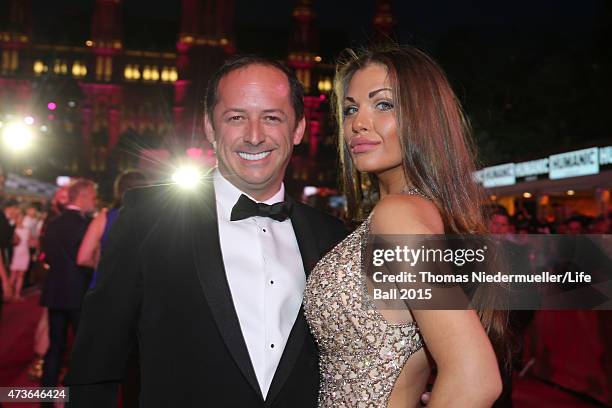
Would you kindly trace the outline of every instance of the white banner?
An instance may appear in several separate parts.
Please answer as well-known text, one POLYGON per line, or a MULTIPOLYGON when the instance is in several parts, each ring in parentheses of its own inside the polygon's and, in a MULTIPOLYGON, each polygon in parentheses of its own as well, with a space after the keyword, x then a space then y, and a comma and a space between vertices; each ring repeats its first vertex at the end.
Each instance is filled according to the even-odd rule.
POLYGON ((598 148, 596 147, 549 156, 549 179, 558 179, 595 174, 599 173, 599 165, 598 148))
POLYGON ((516 183, 516 179, 514 169, 514 163, 507 163, 505 164, 499 165, 483 169, 483 185, 487 188, 492 187, 512 185, 516 183))

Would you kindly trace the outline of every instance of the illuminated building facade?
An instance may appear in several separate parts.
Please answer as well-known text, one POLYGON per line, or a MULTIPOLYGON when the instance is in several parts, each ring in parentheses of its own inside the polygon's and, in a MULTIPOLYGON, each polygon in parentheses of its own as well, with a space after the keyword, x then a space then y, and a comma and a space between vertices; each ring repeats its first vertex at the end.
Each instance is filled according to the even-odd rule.
MULTIPOLYGON (((180 21, 175 48, 163 51, 125 48, 121 0, 96 0, 88 38, 79 39, 79 47, 32 41, 32 5, 30 0, 8 0, 8 12, 4 26, 0 28, 0 122, 18 120, 26 115, 34 117, 36 129, 40 136, 39 150, 24 167, 35 177, 48 178, 61 174, 88 176, 100 181, 111 179, 121 170, 142 165, 142 150, 168 150, 169 157, 184 154, 187 148, 196 147, 209 156, 211 148, 204 140, 202 129, 203 97, 206 82, 212 72, 227 58, 236 52, 233 23, 235 13, 233 0, 182 0, 180 21)), ((292 13, 293 27, 286 63, 294 70, 306 89, 306 113, 309 124, 303 145, 297 148, 292 164, 290 177, 298 184, 321 184, 334 185, 336 180, 336 139, 329 113, 329 95, 332 89, 333 65, 323 62, 317 53, 318 39, 313 23, 316 17, 312 7, 312 0, 297 0, 292 13)), ((389 1, 377 1, 373 26, 380 31, 391 30, 389 1)))

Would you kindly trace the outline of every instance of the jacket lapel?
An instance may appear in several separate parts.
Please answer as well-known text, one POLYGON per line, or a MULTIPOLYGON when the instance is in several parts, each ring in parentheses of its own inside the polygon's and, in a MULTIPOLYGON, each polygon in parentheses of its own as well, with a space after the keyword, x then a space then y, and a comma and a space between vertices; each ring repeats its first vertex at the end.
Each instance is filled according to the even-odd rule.
POLYGON ((312 221, 308 219, 308 215, 304 210, 305 204, 300 203, 287 196, 286 201, 292 202, 292 210, 290 216, 291 222, 295 233, 306 274, 308 276, 319 260, 321 255, 320 251, 317 245, 316 234, 312 227, 312 221))
MULTIPOLYGON (((289 376, 302 349, 305 340, 309 333, 309 329, 303 313, 303 309, 301 307, 286 344, 284 351, 274 376, 269 390, 265 400, 266 406, 270 405, 278 394, 289 376)), ((320 258, 320 254, 316 244, 315 235, 310 222, 303 210, 301 203, 297 203, 291 198, 287 196, 285 201, 291 201, 293 205, 290 217, 291 221, 298 244, 305 272, 307 277, 320 258)))
POLYGON ((205 183, 202 191, 197 200, 193 200, 194 219, 193 234, 193 251, 196 269, 205 296, 216 324, 233 358, 247 380, 263 401, 263 398, 241 329, 232 298, 224 267, 220 243, 214 190, 212 181, 205 183))

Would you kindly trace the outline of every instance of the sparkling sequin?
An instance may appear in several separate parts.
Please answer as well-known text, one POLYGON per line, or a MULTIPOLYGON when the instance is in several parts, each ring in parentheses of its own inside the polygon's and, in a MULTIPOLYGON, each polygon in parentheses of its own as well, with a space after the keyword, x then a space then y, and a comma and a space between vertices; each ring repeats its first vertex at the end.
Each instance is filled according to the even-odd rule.
MULTIPOLYGON (((416 321, 405 324, 388 323, 375 307, 368 294, 364 276, 361 270, 361 258, 363 246, 369 231, 369 218, 350 235, 325 256, 312 271, 308 280, 304 297, 305 316, 320 349, 320 363, 321 385, 319 395, 319 407, 365 407, 386 407, 396 380, 408 358, 424 345, 416 321)), ((424 195, 416 189, 409 189, 404 194, 424 195)))

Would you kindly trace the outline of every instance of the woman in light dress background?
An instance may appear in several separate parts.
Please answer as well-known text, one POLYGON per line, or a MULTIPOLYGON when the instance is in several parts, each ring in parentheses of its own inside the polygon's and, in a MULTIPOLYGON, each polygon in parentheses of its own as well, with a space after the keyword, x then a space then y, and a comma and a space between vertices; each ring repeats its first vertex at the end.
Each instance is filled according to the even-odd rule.
POLYGON ((360 302, 367 282, 360 269, 361 241, 370 234, 478 234, 486 231, 481 209, 481 193, 473 180, 474 158, 469 129, 460 105, 443 72, 431 58, 415 48, 391 46, 350 54, 346 61, 340 64, 335 79, 336 106, 340 131, 340 154, 350 217, 362 214, 368 197, 363 188, 368 185, 378 192, 379 199, 370 215, 360 227, 322 259, 309 277, 304 300, 307 319, 321 352, 321 388, 319 402, 320 407, 418 407, 433 366, 437 372, 428 407, 490 407, 502 392, 499 364, 503 366, 508 354, 506 326, 507 312, 487 309, 492 294, 478 290, 473 298, 479 310, 386 310, 372 302, 369 308, 360 302))
POLYGON ((19 209, 16 213, 15 224, 15 234, 17 237, 17 242, 13 249, 13 255, 10 266, 10 274, 9 283, 12 296, 11 300, 16 301, 23 301, 21 294, 25 274, 29 267, 31 254, 30 251, 30 243, 32 238, 31 231, 31 227, 24 222, 25 216, 23 209, 19 209))

